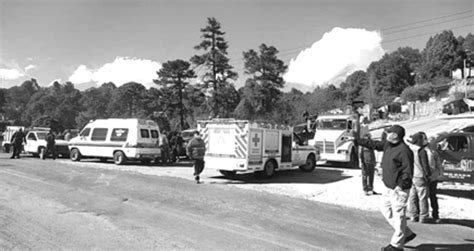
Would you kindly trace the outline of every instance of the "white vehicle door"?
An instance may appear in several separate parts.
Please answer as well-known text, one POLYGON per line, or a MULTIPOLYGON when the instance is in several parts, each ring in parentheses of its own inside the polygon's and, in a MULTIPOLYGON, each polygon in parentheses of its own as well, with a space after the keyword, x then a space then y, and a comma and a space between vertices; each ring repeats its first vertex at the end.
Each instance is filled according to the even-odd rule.
POLYGON ((29 132, 26 137, 26 143, 24 147, 25 152, 37 152, 37 147, 38 143, 37 142, 38 140, 35 134, 31 132, 29 132))

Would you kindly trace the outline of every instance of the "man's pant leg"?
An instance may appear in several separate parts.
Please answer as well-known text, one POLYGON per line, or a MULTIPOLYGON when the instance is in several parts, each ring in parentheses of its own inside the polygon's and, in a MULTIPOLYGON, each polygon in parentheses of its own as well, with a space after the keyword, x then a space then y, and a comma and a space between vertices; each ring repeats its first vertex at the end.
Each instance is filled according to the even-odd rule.
POLYGON ((410 190, 408 198, 407 212, 407 216, 413 219, 419 218, 419 200, 417 187, 413 184, 410 190))
POLYGON ((437 197, 437 183, 439 183, 435 181, 429 183, 429 197, 432 210, 432 217, 435 219, 439 219, 439 207, 437 197))
POLYGON ((369 169, 368 172, 367 177, 368 175, 368 187, 369 191, 373 191, 374 188, 373 187, 374 178, 375 166, 374 164, 368 164, 369 169))
POLYGON ((368 184, 367 167, 367 165, 363 164, 362 169, 361 167, 362 181, 363 191, 367 192, 368 190, 369 192, 368 184))
POLYGON ((387 188, 385 193, 383 195, 381 209, 383 215, 386 219, 388 223, 392 226, 395 231, 391 239, 390 244, 395 247, 399 248, 403 248, 405 241, 406 236, 409 236, 413 233, 411 229, 407 227, 406 218, 405 216, 407 200, 408 198, 409 190, 396 190, 387 188))
POLYGON ((419 187, 417 187, 418 196, 419 200, 419 216, 420 221, 426 220, 429 216, 429 212, 428 195, 429 193, 427 184, 424 185, 419 187))

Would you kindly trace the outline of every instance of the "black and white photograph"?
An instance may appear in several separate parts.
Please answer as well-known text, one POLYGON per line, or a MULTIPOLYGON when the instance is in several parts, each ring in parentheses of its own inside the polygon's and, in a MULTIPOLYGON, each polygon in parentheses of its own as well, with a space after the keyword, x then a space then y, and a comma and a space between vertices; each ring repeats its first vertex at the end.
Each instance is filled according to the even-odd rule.
POLYGON ((67 0, 0 0, 0 250, 368 250, 397 251, 474 250, 474 2, 470 0, 67 0))

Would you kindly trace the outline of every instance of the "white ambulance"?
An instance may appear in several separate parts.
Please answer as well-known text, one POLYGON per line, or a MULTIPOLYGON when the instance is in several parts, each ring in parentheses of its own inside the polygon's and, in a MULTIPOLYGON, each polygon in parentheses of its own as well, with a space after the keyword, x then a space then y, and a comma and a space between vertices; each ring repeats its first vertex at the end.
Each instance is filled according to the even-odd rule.
POLYGON ((89 122, 81 132, 75 137, 69 141, 70 157, 72 161, 78 161, 83 158, 99 158, 102 162, 112 158, 117 165, 123 164, 128 160, 139 160, 143 163, 148 163, 157 158, 161 157, 161 152, 158 146, 158 141, 160 134, 159 127, 156 121, 132 118, 126 119, 99 119, 89 122))
POLYGON ((246 120, 224 119, 216 119, 208 121, 198 121, 198 129, 201 133, 206 144, 206 153, 204 158, 206 168, 217 169, 225 176, 229 176, 233 175, 237 172, 262 172, 266 177, 271 177, 276 170, 292 169, 295 166, 299 166, 301 170, 308 172, 313 171, 316 163, 319 159, 319 152, 316 147, 306 145, 295 138, 291 127, 278 125, 274 125, 267 123, 256 123, 246 120))

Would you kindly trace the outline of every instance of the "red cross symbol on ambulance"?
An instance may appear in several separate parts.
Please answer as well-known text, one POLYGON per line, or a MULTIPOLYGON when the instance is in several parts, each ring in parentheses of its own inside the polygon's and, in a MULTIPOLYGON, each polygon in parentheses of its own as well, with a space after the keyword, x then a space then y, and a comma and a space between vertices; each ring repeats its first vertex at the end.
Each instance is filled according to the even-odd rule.
POLYGON ((255 145, 255 147, 257 147, 259 142, 260 142, 260 137, 259 139, 258 134, 255 134, 255 136, 252 140, 252 141, 255 145))

